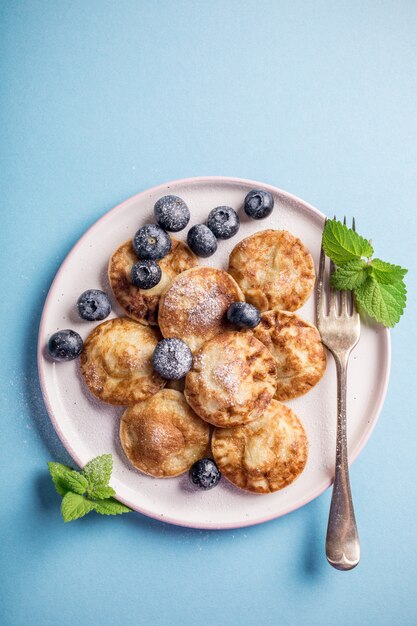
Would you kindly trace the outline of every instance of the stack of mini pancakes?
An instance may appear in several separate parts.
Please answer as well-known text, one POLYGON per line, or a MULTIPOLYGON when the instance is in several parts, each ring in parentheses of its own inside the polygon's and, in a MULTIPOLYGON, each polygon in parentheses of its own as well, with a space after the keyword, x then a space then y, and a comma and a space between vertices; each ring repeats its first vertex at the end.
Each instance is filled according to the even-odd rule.
POLYGON ((85 342, 81 358, 81 372, 88 387, 95 396, 108 403, 127 407, 122 417, 120 431, 122 447, 131 464, 144 473, 160 478, 176 476, 188 470, 195 461, 211 454, 224 476, 237 486, 255 493, 270 493, 289 485, 303 470, 307 461, 308 443, 303 426, 292 410, 281 402, 306 394, 320 379, 326 368, 326 356, 317 328, 294 313, 310 296, 315 279, 314 264, 309 252, 298 238, 283 230, 264 230, 243 240, 232 250, 227 271, 198 265, 198 259, 185 244, 171 237, 173 249, 159 263, 163 274, 160 282, 153 289, 143 290, 133 285, 130 278, 132 266, 138 260, 130 241, 123 243, 113 254, 109 263, 109 281, 115 297, 127 316, 106 321, 97 326, 85 342), (165 381, 153 370, 152 359, 156 344, 162 338, 176 337, 186 342, 193 354, 193 365, 184 380, 165 381), (260 324, 252 330, 233 327, 226 319, 227 308, 234 302, 247 300, 262 312, 260 324))

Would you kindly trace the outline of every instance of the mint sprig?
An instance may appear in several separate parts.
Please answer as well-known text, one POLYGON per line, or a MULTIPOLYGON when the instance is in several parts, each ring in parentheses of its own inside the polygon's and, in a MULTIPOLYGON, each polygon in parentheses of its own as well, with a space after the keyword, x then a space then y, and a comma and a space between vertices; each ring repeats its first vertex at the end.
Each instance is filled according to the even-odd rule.
POLYGON ((101 500, 95 503, 95 511, 103 515, 115 515, 124 513, 130 511, 130 509, 113 498, 106 498, 108 499, 101 500))
POLYGON ((65 523, 66 522, 81 518, 94 509, 94 503, 90 501, 86 498, 79 494, 68 492, 63 498, 61 504, 61 512, 65 523))
POLYGON ((52 462, 48 463, 49 472, 57 492, 62 496, 61 511, 65 523, 82 517, 93 510, 104 515, 114 515, 129 512, 133 510, 114 499, 115 492, 113 488, 108 485, 111 477, 113 464, 111 453, 96 457, 87 463, 81 472, 75 470, 63 464, 52 462))
POLYGON ((352 290, 357 288, 365 282, 369 273, 369 265, 362 259, 355 259, 348 261, 336 269, 332 276, 332 286, 336 289, 352 290))
POLYGON ((371 260, 372 276, 381 284, 393 284, 397 282, 401 282, 407 272, 407 270, 400 267, 383 261, 377 258, 371 260))
POLYGON ((348 228, 339 221, 334 219, 326 221, 323 239, 323 247, 326 254, 337 265, 341 265, 347 262, 355 259, 359 259, 363 257, 367 258, 371 257, 374 251, 370 242, 351 229, 348 228))
POLYGON ((406 289, 404 283, 400 281, 393 284, 379 283, 372 275, 355 291, 356 299, 359 305, 359 310, 363 310, 385 326, 392 327, 399 321, 406 304, 406 289))
POLYGON ((107 486, 110 480, 113 466, 112 454, 104 454, 93 459, 85 465, 82 471, 83 476, 87 479, 91 490, 95 487, 102 486, 107 486))
POLYGON ((334 289, 341 290, 350 290, 354 292, 359 312, 362 312, 387 327, 393 327, 399 320, 404 311, 406 304, 406 288, 404 280, 407 270, 399 266, 388 263, 377 258, 371 259, 374 251, 370 242, 348 227, 341 222, 334 219, 327 220, 324 228, 322 245, 327 256, 334 262, 337 267, 331 278, 331 284, 334 289))

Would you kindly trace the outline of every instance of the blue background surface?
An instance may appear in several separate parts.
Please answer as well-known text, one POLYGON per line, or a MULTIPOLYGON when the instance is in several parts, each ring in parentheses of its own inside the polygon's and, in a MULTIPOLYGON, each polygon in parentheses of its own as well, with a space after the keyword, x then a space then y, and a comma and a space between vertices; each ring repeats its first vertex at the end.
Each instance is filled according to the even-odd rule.
POLYGON ((4 1, 0 3, 1 138, 0 143, 2 319, 1 538, 1 622, 6 625, 49 624, 193 625, 207 622, 227 625, 417 625, 416 447, 415 370, 417 143, 417 3, 410 1, 175 1, 4 1), (63 258, 80 236, 104 212, 132 194, 168 180, 199 175, 228 175, 263 180, 296 194, 328 214, 357 215, 360 232, 373 238, 379 257, 408 266, 409 309, 393 334, 393 368, 387 400, 375 433, 352 469, 353 492, 362 543, 362 562, 350 573, 335 572, 324 560, 324 542, 330 493, 284 518, 256 527, 232 531, 210 532, 171 527, 136 514, 107 519, 94 514, 66 526, 60 518, 59 501, 46 472, 47 460, 70 461, 50 425, 38 388, 35 351, 37 329, 46 292, 63 258))

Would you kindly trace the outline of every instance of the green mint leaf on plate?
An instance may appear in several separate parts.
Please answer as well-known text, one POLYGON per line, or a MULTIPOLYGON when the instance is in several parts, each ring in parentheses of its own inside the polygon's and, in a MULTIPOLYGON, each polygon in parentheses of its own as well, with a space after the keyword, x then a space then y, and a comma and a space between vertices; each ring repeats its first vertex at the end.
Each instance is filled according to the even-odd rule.
POLYGON ((102 500, 109 498, 115 495, 115 492, 113 488, 109 486, 98 486, 87 492, 89 496, 89 497, 102 500))
POLYGON ((370 271, 369 265, 362 259, 352 259, 336 269, 331 278, 331 284, 333 288, 340 290, 352 290, 358 287, 365 282, 370 271))
POLYGON ((65 522, 73 521, 82 517, 94 509, 94 503, 90 501, 81 495, 69 492, 62 498, 61 508, 62 516, 65 522))
POLYGON ((391 284, 402 281, 404 277, 407 272, 407 270, 397 265, 394 265, 383 261, 377 258, 371 260, 372 276, 381 284, 391 284))
POLYGON ((406 303, 406 288, 403 281, 396 282, 392 284, 379 283, 373 276, 369 276, 365 282, 359 287, 355 291, 356 300, 359 305, 359 309, 382 324, 387 327, 393 327, 399 320, 404 310, 406 303))
POLYGON ((110 498, 105 500, 101 500, 94 503, 94 507, 97 513, 104 515, 114 515, 126 513, 133 510, 123 504, 112 498, 110 498))
POLYGON ((84 494, 88 486, 88 482, 82 474, 62 464, 56 463, 48 463, 48 467, 54 484, 56 489, 60 495, 65 496, 66 493, 70 491, 80 495, 84 494))
POLYGON ((99 486, 107 486, 111 476, 113 466, 112 455, 110 454, 104 454, 93 459, 83 467, 82 473, 88 482, 89 488, 91 490, 99 486))
POLYGON ((327 256, 337 265, 341 265, 351 260, 371 257, 373 253, 373 249, 369 241, 365 239, 351 229, 346 226, 341 222, 336 220, 327 220, 324 228, 322 245, 327 256))

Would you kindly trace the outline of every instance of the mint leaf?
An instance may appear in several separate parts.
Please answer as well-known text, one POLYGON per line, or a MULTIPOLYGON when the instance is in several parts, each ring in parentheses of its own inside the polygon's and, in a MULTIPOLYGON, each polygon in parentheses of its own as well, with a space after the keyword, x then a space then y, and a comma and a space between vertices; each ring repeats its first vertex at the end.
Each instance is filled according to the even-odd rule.
POLYGON ((89 488, 91 490, 98 486, 107 486, 111 476, 113 463, 111 454, 104 454, 93 459, 85 465, 82 471, 83 476, 87 479, 89 488))
POLYGON ((62 477, 72 492, 82 495, 86 492, 88 485, 87 481, 82 474, 76 471, 72 470, 73 471, 67 473, 62 477))
POLYGON ((72 521, 82 517, 92 510, 94 509, 94 504, 85 498, 81 495, 74 493, 68 492, 63 498, 61 505, 61 510, 64 522, 72 521))
POLYGON ((369 265, 362 259, 354 259, 345 263, 340 267, 335 270, 331 277, 331 284, 333 288, 340 290, 351 290, 357 288, 363 283, 364 283, 369 273, 369 265))
POLYGON ((115 515, 125 513, 132 511, 133 510, 123 504, 112 498, 107 499, 99 501, 94 503, 94 507, 97 513, 105 515, 115 515))
POLYGON ((64 496, 69 490, 66 484, 62 478, 62 467, 66 470, 71 471, 70 467, 58 463, 52 462, 48 462, 48 466, 51 477, 54 485, 59 495, 64 496))
POLYGON ((355 295, 360 309, 379 322, 388 327, 393 327, 399 320, 404 310, 406 303, 406 288, 403 281, 390 284, 379 283, 373 276, 369 276, 365 282, 355 290, 355 295))
POLYGON ((376 258, 371 261, 372 274, 377 281, 381 284, 392 284, 396 282, 402 281, 402 280, 407 272, 407 270, 399 266, 388 263, 376 258))
POLYGON ((88 486, 88 483, 85 477, 80 473, 71 469, 70 467, 57 463, 48 463, 48 467, 54 484, 59 494, 63 496, 69 491, 82 495, 84 494, 88 486))
POLYGON ((111 475, 113 463, 111 454, 106 454, 95 458, 86 464, 82 472, 78 472, 63 464, 52 462, 48 463, 49 471, 56 489, 63 498, 61 504, 62 515, 65 522, 75 520, 82 517, 92 510, 104 515, 115 515, 129 512, 133 510, 122 504, 113 498, 115 492, 113 488, 108 485, 111 475), (88 498, 84 496, 86 491, 88 498))
POLYGON ((113 488, 109 486, 98 486, 89 491, 88 493, 89 497, 98 499, 103 500, 115 495, 115 492, 113 488))
POLYGON ((341 265, 351 260, 363 257, 369 258, 373 253, 373 248, 369 242, 354 231, 343 224, 339 221, 335 220, 327 220, 324 227, 322 245, 327 256, 337 265, 341 265))

